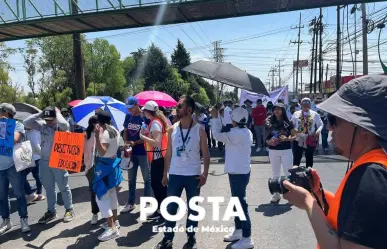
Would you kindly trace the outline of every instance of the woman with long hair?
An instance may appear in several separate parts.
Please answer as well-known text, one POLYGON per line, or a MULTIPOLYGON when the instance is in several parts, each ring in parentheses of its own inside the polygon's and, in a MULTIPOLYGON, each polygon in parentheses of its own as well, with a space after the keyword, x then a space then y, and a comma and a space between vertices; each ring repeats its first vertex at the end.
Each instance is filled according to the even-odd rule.
POLYGON ((147 153, 148 159, 151 164, 151 185, 156 199, 158 203, 158 210, 147 218, 150 220, 157 220, 162 218, 159 209, 162 202, 167 196, 167 187, 163 186, 162 182, 164 171, 164 159, 167 148, 168 142, 168 133, 167 133, 169 126, 167 119, 161 111, 160 111, 157 103, 153 101, 148 101, 142 109, 143 112, 147 119, 152 120, 147 128, 143 128, 140 134, 140 138, 144 141, 147 153))
POLYGON ((85 133, 84 154, 85 174, 88 181, 91 194, 91 201, 92 217, 90 222, 92 226, 98 224, 98 216, 99 210, 98 206, 96 202, 96 194, 92 189, 92 185, 94 173, 95 145, 95 136, 94 131, 97 124, 97 116, 95 115, 90 118, 88 122, 88 126, 85 133))
MULTIPOLYGON (((273 114, 266 119, 265 123, 267 134, 266 142, 268 146, 269 152, 269 157, 272 167, 272 178, 279 178, 281 175, 281 166, 282 164, 283 172, 287 177, 289 173, 288 170, 292 168, 293 158, 292 147, 291 143, 295 140, 296 136, 296 131, 293 124, 289 121, 284 104, 279 103, 273 106, 273 114)), ((277 203, 281 198, 280 193, 275 193, 270 201, 273 203, 277 203)))
POLYGON ((97 155, 93 184, 93 189, 96 193, 96 202, 103 216, 107 222, 102 226, 105 228, 105 232, 97 238, 101 241, 105 241, 119 237, 120 233, 119 232, 120 225, 118 221, 117 212, 118 206, 117 191, 116 189, 122 181, 122 173, 119 167, 120 159, 116 158, 119 144, 120 134, 111 124, 111 117, 109 113, 105 111, 100 111, 97 115, 98 124, 96 126, 94 131, 95 135, 97 155))

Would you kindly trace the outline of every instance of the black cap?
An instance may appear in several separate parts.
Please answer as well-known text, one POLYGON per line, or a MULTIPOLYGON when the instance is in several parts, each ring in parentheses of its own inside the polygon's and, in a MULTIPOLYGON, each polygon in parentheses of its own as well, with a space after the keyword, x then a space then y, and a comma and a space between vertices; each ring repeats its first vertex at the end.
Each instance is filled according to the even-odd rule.
POLYGON ((45 120, 54 120, 56 117, 56 112, 55 107, 46 107, 43 111, 43 117, 41 117, 45 120))
POLYGON ((106 124, 110 124, 111 120, 111 116, 109 112, 102 110, 103 111, 99 111, 96 115, 97 115, 97 119, 99 123, 106 124))

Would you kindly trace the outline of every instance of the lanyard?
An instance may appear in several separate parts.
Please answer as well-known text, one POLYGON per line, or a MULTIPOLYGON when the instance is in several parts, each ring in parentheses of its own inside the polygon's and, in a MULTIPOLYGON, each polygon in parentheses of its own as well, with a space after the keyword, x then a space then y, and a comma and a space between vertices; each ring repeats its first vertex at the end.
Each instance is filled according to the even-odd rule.
POLYGON ((183 151, 185 151, 185 144, 188 138, 191 128, 192 128, 193 121, 192 119, 188 130, 185 137, 184 138, 181 125, 181 121, 179 124, 179 125, 181 136, 183 143, 183 151))

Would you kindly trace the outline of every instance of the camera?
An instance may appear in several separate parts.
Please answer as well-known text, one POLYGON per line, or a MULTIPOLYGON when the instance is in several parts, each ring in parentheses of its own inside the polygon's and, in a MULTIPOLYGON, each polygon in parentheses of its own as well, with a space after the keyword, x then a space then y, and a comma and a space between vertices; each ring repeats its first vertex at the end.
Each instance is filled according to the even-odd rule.
POLYGON ((286 177, 284 176, 277 178, 269 178, 268 181, 269 190, 271 194, 278 193, 283 194, 289 192, 284 186, 283 183, 286 179, 287 180, 293 184, 302 187, 310 192, 311 192, 311 189, 310 180, 312 177, 311 169, 300 166, 301 167, 296 167, 289 170, 290 175, 286 177))

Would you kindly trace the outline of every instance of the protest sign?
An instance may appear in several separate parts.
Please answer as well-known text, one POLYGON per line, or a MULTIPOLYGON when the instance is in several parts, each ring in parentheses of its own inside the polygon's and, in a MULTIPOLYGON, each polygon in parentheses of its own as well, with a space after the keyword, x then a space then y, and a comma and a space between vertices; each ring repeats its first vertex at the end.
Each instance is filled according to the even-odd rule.
POLYGON ((12 119, 9 119, 3 118, 1 119, 0 120, 0 155, 8 157, 13 157, 14 141, 14 134, 16 126, 16 120, 12 119))
POLYGON ((78 173, 81 170, 83 153, 84 149, 84 134, 80 133, 59 132, 57 131, 54 136, 54 142, 52 147, 52 151, 50 157, 50 161, 49 165, 51 168, 55 168, 69 171, 78 173))
POLYGON ((258 99, 262 100, 264 107, 270 101, 272 101, 274 105, 280 99, 282 99, 283 100, 285 105, 289 105, 288 89, 288 85, 285 86, 269 93, 270 96, 266 96, 262 94, 259 94, 244 90, 241 90, 240 100, 240 104, 243 105, 246 100, 248 99, 252 101, 255 104, 258 99))

